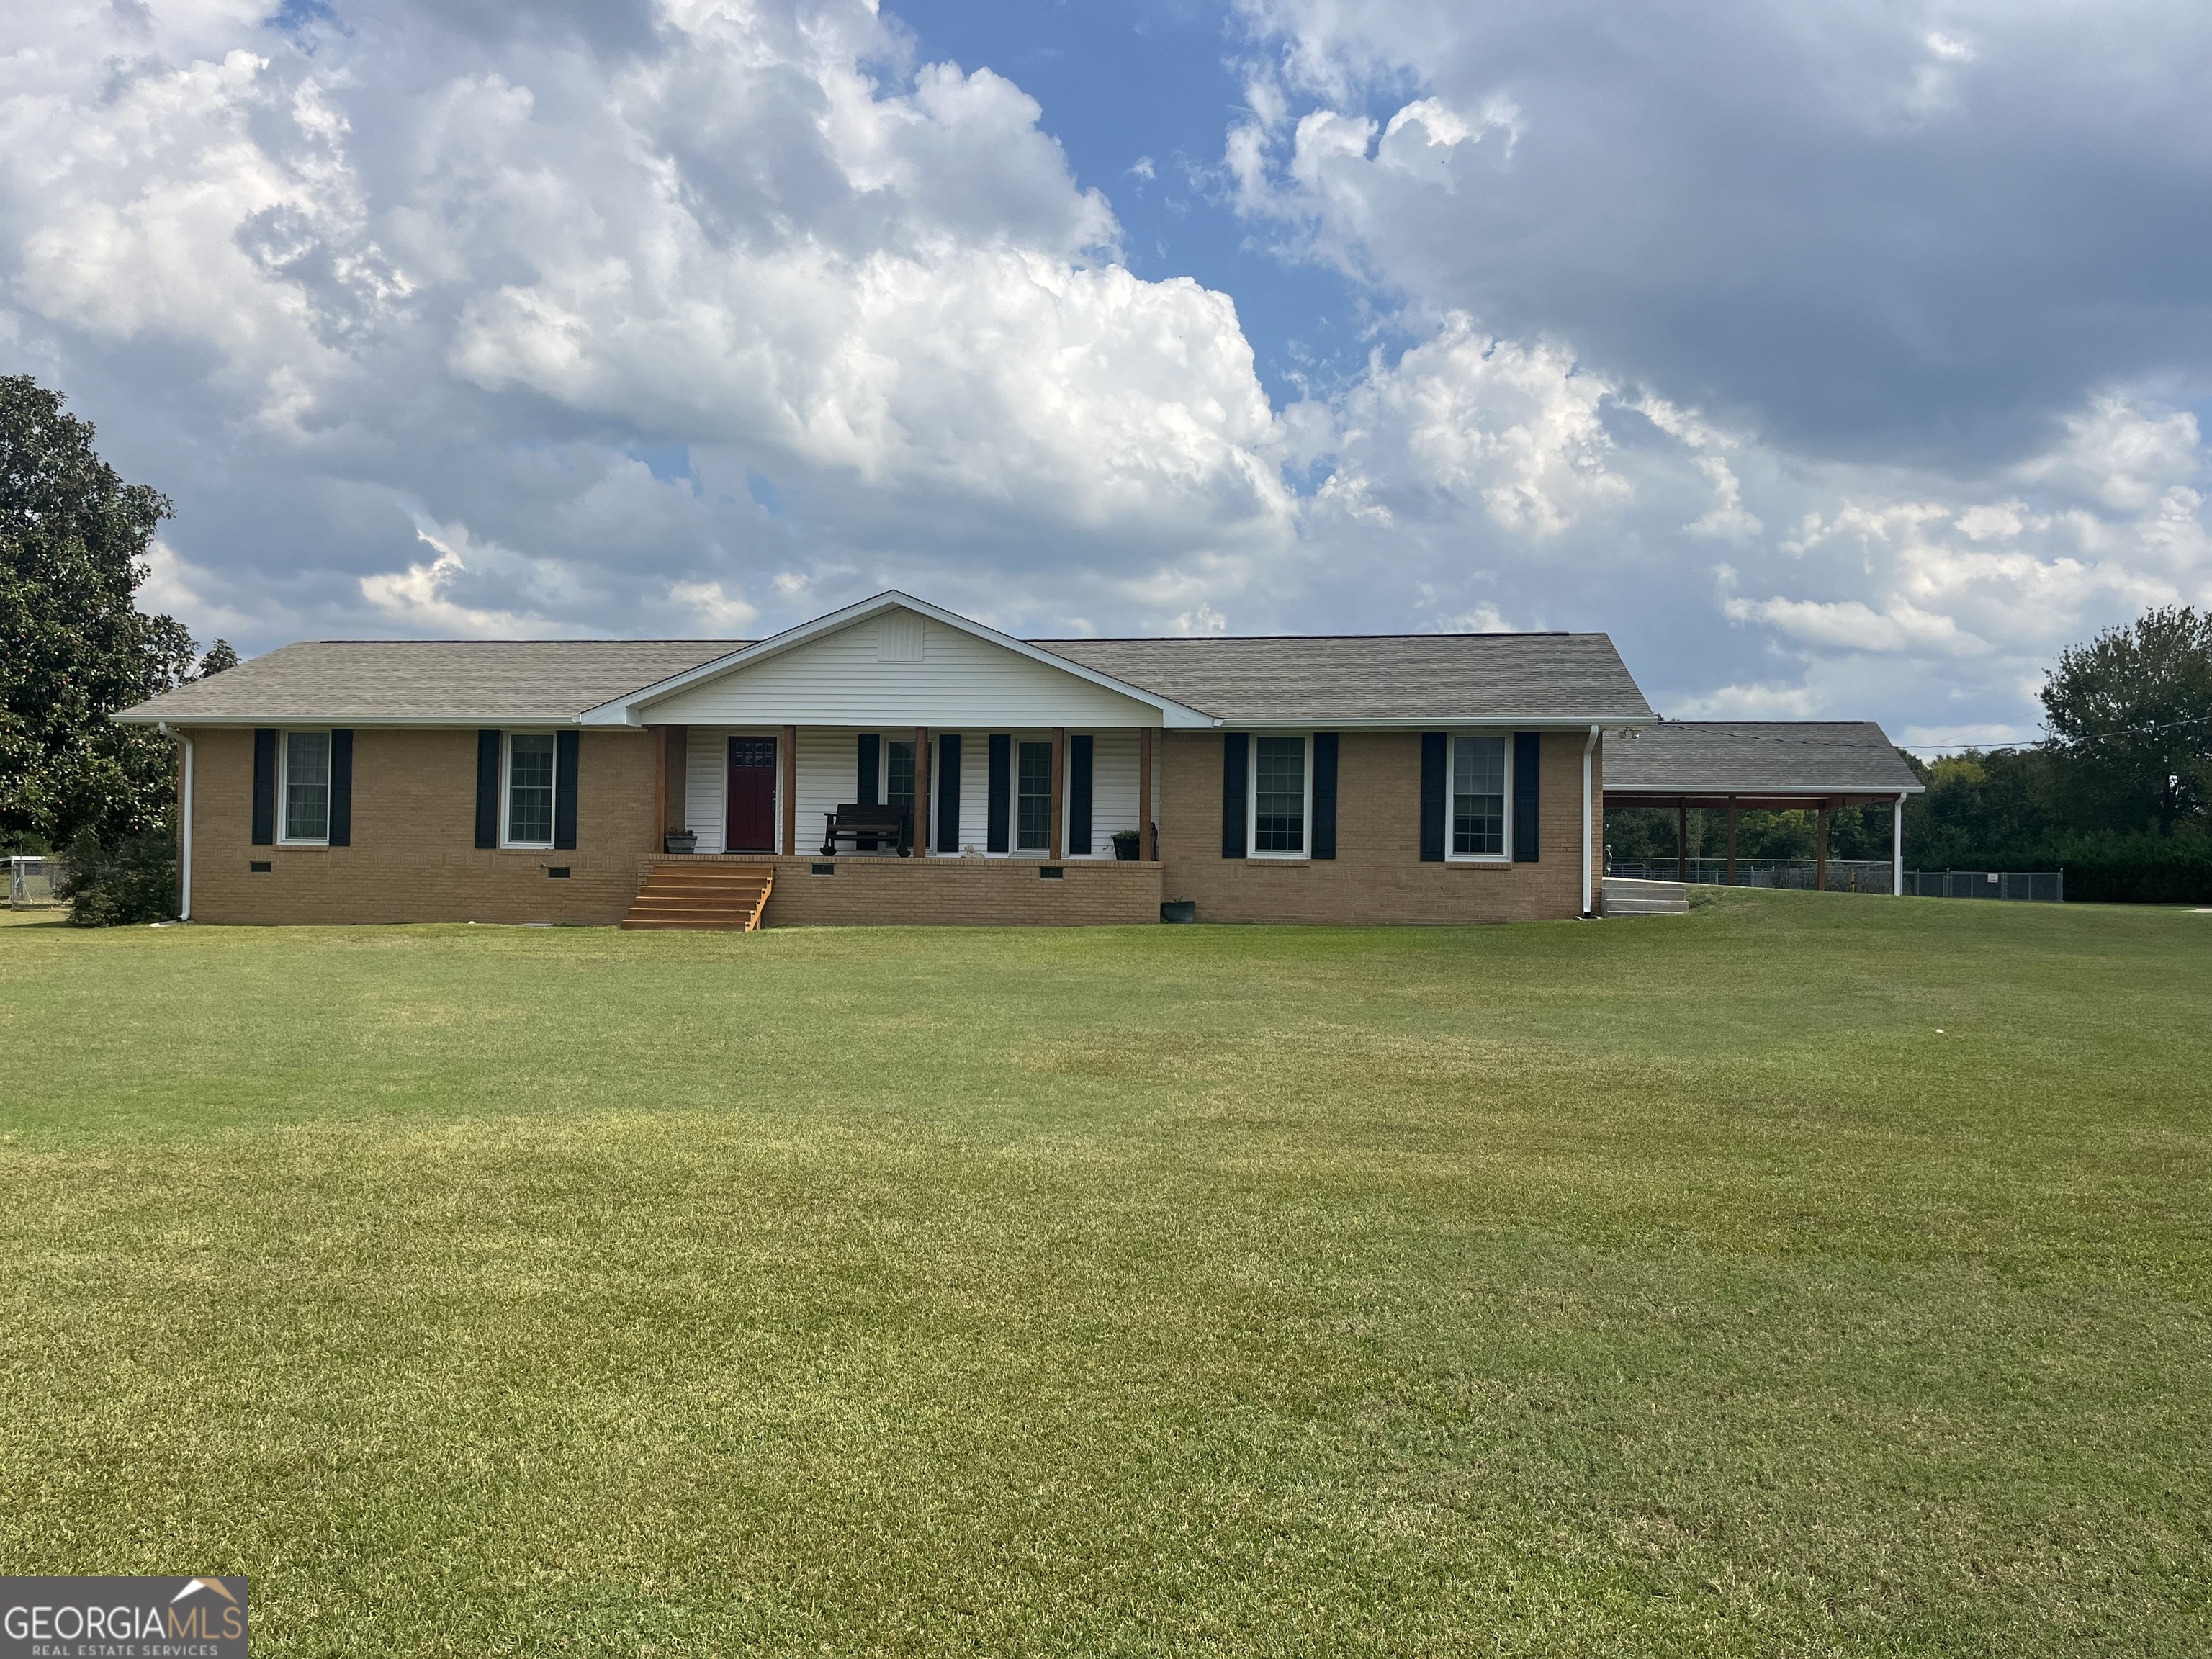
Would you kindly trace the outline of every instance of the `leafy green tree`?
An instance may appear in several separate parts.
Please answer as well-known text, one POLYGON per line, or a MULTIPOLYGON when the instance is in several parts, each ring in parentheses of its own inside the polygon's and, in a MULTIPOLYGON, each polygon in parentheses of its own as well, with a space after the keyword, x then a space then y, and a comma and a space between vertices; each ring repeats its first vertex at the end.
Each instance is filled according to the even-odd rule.
POLYGON ((2191 606, 2167 606, 2152 610, 2125 627, 2106 629, 2092 641, 2064 651, 2040 694, 2056 750, 2063 757, 2081 807, 2080 824, 2126 832, 2155 824, 2160 835, 2169 836, 2184 820, 2202 819, 2212 786, 2212 611, 2201 616, 2191 606))
MULTIPOLYGON (((88 830, 112 849, 129 837, 164 828, 172 801, 173 742, 160 731, 115 726, 106 716, 192 678, 197 646, 174 618, 137 611, 133 595, 149 574, 143 558, 171 503, 151 488, 127 483, 94 451, 94 426, 66 413, 60 396, 20 375, 0 377, 0 840, 62 847, 88 830)), ((207 663, 236 656, 219 641, 207 663)))

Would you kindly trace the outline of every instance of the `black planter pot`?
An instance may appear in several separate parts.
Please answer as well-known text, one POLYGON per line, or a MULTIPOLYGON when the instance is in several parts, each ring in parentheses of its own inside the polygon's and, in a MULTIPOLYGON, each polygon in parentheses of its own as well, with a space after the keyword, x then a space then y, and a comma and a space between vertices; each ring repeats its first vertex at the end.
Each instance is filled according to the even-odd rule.
POLYGON ((680 834, 668 833, 664 836, 665 852, 670 854, 691 854, 696 852, 697 837, 696 834, 680 834))
POLYGON ((1164 923, 1194 923, 1196 920, 1196 902, 1192 900, 1163 902, 1160 907, 1161 919, 1164 923))
POLYGON ((1137 831, 1123 831, 1115 833, 1111 838, 1116 861, 1137 861, 1139 855, 1139 836, 1137 831))

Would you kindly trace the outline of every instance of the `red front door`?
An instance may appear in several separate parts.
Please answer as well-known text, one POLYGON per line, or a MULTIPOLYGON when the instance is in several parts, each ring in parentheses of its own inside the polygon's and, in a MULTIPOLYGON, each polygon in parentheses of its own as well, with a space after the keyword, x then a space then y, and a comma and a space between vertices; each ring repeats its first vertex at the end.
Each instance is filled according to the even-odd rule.
POLYGON ((772 737, 732 737, 729 744, 726 850, 732 852, 775 852, 776 838, 775 826, 777 739, 772 737))

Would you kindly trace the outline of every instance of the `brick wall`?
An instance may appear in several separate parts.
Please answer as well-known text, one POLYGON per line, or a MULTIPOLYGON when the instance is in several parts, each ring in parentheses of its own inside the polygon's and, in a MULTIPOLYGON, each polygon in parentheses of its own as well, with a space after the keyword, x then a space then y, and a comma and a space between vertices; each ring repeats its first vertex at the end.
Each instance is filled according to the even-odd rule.
MULTIPOLYGON (((1423 863, 1419 858, 1420 734, 1344 732, 1340 742, 1336 859, 1308 862, 1221 857, 1223 738, 1218 733, 1170 732, 1164 735, 1159 820, 1164 899, 1195 899, 1200 921, 1249 922, 1450 924, 1574 916, 1581 911, 1581 765, 1586 733, 1546 732, 1541 740, 1539 860, 1533 864, 1423 863)), ((1601 809, 1594 820, 1592 871, 1601 871, 1601 809)), ((1593 759, 1593 787, 1601 799, 1601 754, 1593 759)))
MULTIPOLYGON (((952 857, 913 858, 843 856, 832 860, 725 856, 714 861, 775 868, 775 880, 763 923, 769 927, 899 925, 939 926, 1125 925, 1158 922, 1162 869, 1157 863, 1072 860, 1054 866, 1064 872, 1055 879, 1039 876, 1040 860, 952 857), (832 865, 833 875, 812 874, 815 864, 832 865)), ((641 886, 655 859, 640 860, 636 884, 641 886)))
POLYGON ((461 921, 611 924, 621 919, 635 893, 637 860, 656 849, 653 744, 645 732, 596 730, 580 734, 577 848, 556 852, 477 849, 474 846, 477 733, 467 730, 356 730, 350 846, 339 848, 252 845, 252 732, 244 728, 195 732, 192 914, 196 921, 238 923, 340 923, 461 921), (548 878, 547 867, 568 866, 569 879, 548 878), (269 861, 270 873, 249 872, 252 861, 269 861))

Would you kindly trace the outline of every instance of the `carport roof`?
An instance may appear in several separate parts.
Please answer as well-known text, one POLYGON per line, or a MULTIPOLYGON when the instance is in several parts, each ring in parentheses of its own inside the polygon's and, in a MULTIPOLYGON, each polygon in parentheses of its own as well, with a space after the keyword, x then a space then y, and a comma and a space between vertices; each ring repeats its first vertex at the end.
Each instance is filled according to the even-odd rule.
POLYGON ((1893 796, 1921 792, 1923 787, 1880 726, 1875 722, 1668 721, 1612 737, 1603 757, 1603 787, 1609 801, 1621 795, 1737 797, 1893 796))

